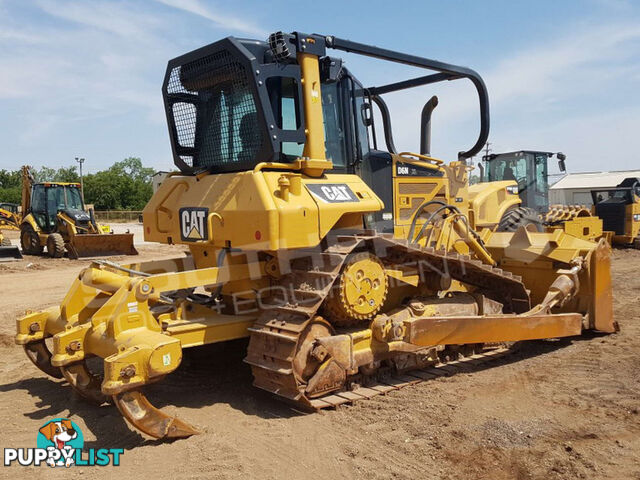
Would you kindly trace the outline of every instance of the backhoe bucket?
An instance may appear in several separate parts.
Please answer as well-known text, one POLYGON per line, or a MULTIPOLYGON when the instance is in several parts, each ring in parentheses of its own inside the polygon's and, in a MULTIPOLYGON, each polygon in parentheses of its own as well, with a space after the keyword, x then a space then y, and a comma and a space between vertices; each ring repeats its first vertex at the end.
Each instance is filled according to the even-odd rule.
POLYGON ((23 258, 18 246, 0 246, 0 262, 18 260, 23 258))
POLYGON ((67 246, 70 258, 88 257, 114 255, 137 255, 138 253, 134 246, 133 239, 133 234, 127 233, 123 234, 85 234, 72 236, 67 246))

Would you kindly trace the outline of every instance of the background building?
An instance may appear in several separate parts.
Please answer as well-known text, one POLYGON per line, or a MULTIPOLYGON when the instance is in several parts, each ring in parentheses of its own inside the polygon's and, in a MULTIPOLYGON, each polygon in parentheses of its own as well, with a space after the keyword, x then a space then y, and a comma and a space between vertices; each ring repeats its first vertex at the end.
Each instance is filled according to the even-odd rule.
POLYGON ((549 188, 549 196, 550 204, 563 204, 568 205, 577 204, 589 206, 593 204, 590 191, 593 190, 615 187, 628 177, 640 177, 640 170, 621 170, 623 171, 600 172, 570 173, 563 177, 549 188))

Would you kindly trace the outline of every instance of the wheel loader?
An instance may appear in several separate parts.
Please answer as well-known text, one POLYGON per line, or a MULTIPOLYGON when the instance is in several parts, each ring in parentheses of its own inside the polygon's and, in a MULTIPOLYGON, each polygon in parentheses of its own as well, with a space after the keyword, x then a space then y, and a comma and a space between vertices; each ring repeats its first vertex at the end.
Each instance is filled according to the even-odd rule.
POLYGON ((22 207, 23 217, 20 222, 20 240, 23 253, 30 255, 42 255, 45 247, 48 255, 53 258, 61 258, 66 252, 71 259, 104 255, 138 255, 133 243, 133 234, 128 233, 120 234, 113 234, 109 228, 98 224, 95 219, 93 210, 85 211, 80 183, 46 182, 35 182, 29 166, 22 166, 22 207))
POLYGON ((483 162, 479 163, 481 182, 469 188, 473 200, 476 196, 480 198, 487 193, 486 187, 487 183, 503 183, 506 190, 510 193, 500 205, 492 211, 491 215, 483 219, 477 227, 492 228, 502 231, 514 231, 523 225, 538 231, 560 229, 571 235, 590 240, 597 240, 608 237, 604 234, 602 220, 593 214, 590 208, 583 205, 570 205, 550 204, 549 197, 548 166, 549 159, 555 156, 558 160, 558 166, 561 173, 566 171, 565 163, 566 157, 562 152, 521 150, 512 152, 490 154, 482 156, 483 162))
MULTIPOLYGON (((154 438, 188 437, 199 429, 159 409, 145 396, 144 388, 178 369, 185 349, 243 338, 248 339, 245 361, 251 367, 255 385, 291 403, 299 410, 314 411, 365 399, 477 364, 512 342, 576 336, 587 330, 614 333, 609 246, 557 232, 476 232, 471 218, 480 216, 470 210, 467 160, 483 147, 489 132, 489 98, 482 78, 471 69, 330 36, 276 32, 266 41, 226 38, 169 61, 164 79, 163 95, 174 160, 179 172, 169 175, 142 212, 146 241, 189 246, 189 254, 175 259, 124 265, 98 259, 79 274, 61 305, 18 318, 16 341, 39 369, 55 378, 65 378, 77 393, 98 404, 112 401, 132 426, 154 438), (449 164, 426 153, 395 152, 390 114, 382 95, 409 88, 452 80, 469 80, 479 96, 480 130, 476 143, 449 164), (347 52, 427 71, 409 80, 365 88, 330 50, 347 52), (376 128, 384 134, 386 147, 377 148, 376 128), (373 106, 379 108, 384 125, 375 125, 373 106)), ((499 196, 505 188, 488 185, 499 196)))

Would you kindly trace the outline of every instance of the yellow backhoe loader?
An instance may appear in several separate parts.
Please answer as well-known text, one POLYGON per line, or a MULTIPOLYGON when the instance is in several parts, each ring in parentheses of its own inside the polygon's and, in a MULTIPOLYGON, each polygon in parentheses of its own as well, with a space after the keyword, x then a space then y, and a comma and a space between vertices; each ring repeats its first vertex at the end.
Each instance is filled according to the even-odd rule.
MULTIPOLYGON (((499 351, 504 342, 576 336, 587 330, 616 332, 612 311, 609 246, 555 233, 474 231, 473 219, 482 215, 470 209, 467 159, 480 151, 489 133, 488 95, 482 77, 470 69, 329 36, 277 32, 265 42, 229 37, 169 61, 164 81, 163 94, 175 164, 181 170, 167 178, 143 211, 146 241, 189 245, 190 254, 179 258, 126 265, 97 260, 80 273, 60 306, 18 318, 16 341, 38 368, 56 378, 64 377, 79 394, 97 403, 113 401, 125 418, 139 430, 155 438, 187 437, 199 429, 152 406, 142 388, 177 370, 185 349, 248 337, 245 361, 251 366, 256 386, 311 411, 369 398, 437 376, 471 367, 499 351), (475 144, 448 165, 424 149, 419 153, 395 152, 389 114, 382 95, 403 89, 456 79, 469 79, 479 95, 481 131, 475 144), (401 82, 365 88, 329 49, 344 51, 428 70, 428 74, 401 82), (378 149, 372 105, 381 110, 386 149, 378 149)), ((503 186, 487 185, 497 195, 505 194, 503 186)), ((475 208, 492 208, 490 201, 475 208)))
POLYGON ((13 259, 21 259, 22 255, 18 247, 13 245, 10 240, 3 235, 2 230, 15 230, 19 229, 20 217, 17 204, 9 203, 0 203, 0 261, 5 261, 13 259))
POLYGON ((71 259, 104 255, 138 255, 133 243, 133 233, 115 234, 97 223, 92 209, 86 212, 79 183, 48 182, 35 182, 29 167, 25 166, 22 169, 22 207, 23 217, 20 224, 20 239, 23 252, 29 255, 41 255, 46 247, 48 256, 55 258, 63 257, 65 250, 71 259))

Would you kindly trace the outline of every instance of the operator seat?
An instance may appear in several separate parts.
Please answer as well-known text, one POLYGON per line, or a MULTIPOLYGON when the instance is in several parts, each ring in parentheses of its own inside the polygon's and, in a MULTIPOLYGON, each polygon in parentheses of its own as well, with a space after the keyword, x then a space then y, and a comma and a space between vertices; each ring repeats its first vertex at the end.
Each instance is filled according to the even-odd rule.
POLYGON ((239 152, 237 161, 243 163, 252 161, 256 156, 260 147, 261 141, 261 136, 258 127, 258 120, 256 112, 250 112, 243 115, 239 128, 239 135, 242 145, 242 151, 239 152))
POLYGON ((511 167, 507 166, 508 167, 505 167, 503 175, 503 180, 510 180, 517 181, 517 180, 511 167))

